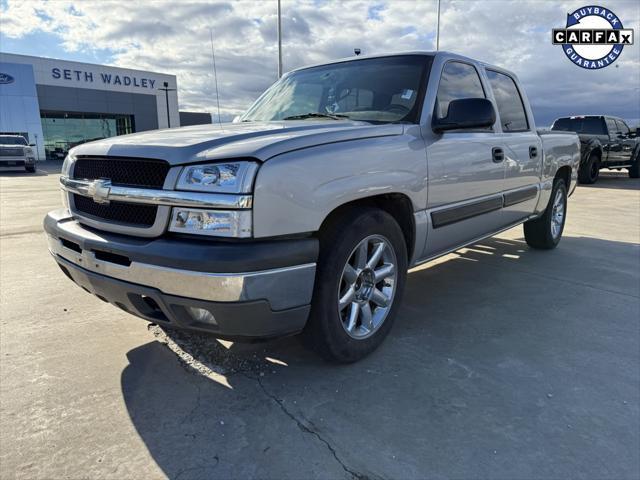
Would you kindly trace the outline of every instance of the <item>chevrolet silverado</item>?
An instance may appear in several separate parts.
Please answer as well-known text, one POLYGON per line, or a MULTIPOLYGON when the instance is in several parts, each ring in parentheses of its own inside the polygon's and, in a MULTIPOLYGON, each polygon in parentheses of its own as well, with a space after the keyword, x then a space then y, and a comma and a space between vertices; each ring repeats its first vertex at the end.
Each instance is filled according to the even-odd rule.
POLYGON ((209 332, 220 338, 254 339, 301 333, 302 339, 328 360, 354 362, 375 349, 389 332, 399 312, 408 269, 523 223, 525 240, 534 249, 553 249, 561 239, 567 212, 567 197, 575 189, 580 155, 578 135, 560 132, 538 133, 527 97, 516 76, 507 70, 448 52, 412 52, 349 59, 293 70, 277 81, 234 123, 159 130, 106 139, 74 147, 68 154, 60 178, 64 207, 49 213, 44 221, 51 254, 67 276, 85 290, 131 314, 165 326, 209 332))

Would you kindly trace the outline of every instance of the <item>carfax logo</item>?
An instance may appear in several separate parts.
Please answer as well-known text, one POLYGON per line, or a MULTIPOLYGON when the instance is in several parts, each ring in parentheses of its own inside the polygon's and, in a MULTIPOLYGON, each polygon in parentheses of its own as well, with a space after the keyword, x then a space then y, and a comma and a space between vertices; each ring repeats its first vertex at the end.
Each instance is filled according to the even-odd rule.
POLYGON ((575 64, 586 69, 599 69, 611 65, 620 55, 624 46, 633 44, 633 29, 624 29, 619 18, 609 9, 599 6, 586 6, 567 14, 566 27, 561 29, 553 29, 553 45, 561 45, 567 57, 575 64))

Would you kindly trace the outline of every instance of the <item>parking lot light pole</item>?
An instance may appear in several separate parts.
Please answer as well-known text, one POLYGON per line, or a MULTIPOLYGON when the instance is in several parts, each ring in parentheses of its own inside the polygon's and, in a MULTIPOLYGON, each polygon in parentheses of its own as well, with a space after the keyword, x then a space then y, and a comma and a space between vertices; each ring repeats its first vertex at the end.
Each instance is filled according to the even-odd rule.
POLYGON ((282 50, 282 36, 281 13, 281 0, 277 0, 277 26, 278 48, 278 78, 281 78, 283 73, 282 50))
POLYGON ((169 107, 168 92, 170 91, 174 91, 177 89, 169 88, 168 87, 169 83, 167 81, 163 82, 163 88, 158 89, 165 92, 167 115, 168 128, 171 128, 170 121, 170 114, 169 107))
POLYGON ((38 161, 40 161, 39 154, 38 138, 38 134, 34 134, 35 136, 36 155, 37 162, 38 161))
POLYGON ((437 0, 437 25, 436 44, 436 48, 437 52, 440 48, 439 46, 440 44, 440 20, 441 4, 441 0, 437 0))

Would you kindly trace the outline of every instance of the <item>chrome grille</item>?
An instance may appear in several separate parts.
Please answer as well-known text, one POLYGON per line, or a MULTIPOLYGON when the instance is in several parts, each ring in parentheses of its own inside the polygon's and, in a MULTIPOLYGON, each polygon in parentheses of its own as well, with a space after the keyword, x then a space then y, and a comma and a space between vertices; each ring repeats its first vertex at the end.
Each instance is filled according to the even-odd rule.
MULTIPOLYGON (((85 180, 109 179, 114 186, 156 189, 162 189, 170 167, 166 161, 154 159, 142 159, 104 156, 106 157, 79 157, 74 163, 72 173, 74 179, 85 180)), ((91 220, 94 227, 112 231, 118 226, 137 229, 142 235, 151 234, 159 214, 168 216, 168 208, 160 208, 156 205, 148 205, 114 201, 107 203, 97 203, 91 198, 75 193, 70 197, 72 210, 82 219, 91 220)))
POLYGON ((11 157, 18 156, 22 156, 24 155, 24 151, 22 147, 17 147, 19 148, 0 148, 0 156, 11 157))
POLYGON ((108 204, 100 204, 95 202, 90 198, 75 194, 73 196, 75 210, 84 214, 98 219, 102 219, 130 226, 145 228, 151 227, 155 221, 158 207, 154 205, 144 205, 113 201, 108 204))
POLYGON ((148 159, 132 159, 113 157, 80 157, 75 161, 73 172, 73 178, 91 180, 103 178, 110 179, 113 185, 132 186, 147 188, 162 188, 170 167, 168 163, 162 160, 148 159))

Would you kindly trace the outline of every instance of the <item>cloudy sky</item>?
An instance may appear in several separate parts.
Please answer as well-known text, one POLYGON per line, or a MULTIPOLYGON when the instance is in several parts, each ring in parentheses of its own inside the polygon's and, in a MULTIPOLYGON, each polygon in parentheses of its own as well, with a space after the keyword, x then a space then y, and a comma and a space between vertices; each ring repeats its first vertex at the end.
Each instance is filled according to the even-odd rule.
MULTIPOLYGON (((176 74, 178 78, 180 107, 184 110, 215 112, 215 90, 212 73, 210 28, 213 32, 222 115, 225 120, 243 111, 277 76, 276 0, 188 2, 87 0, 75 1, 0 0, 0 51, 113 65, 176 74)), ((640 3, 636 0, 609 0, 600 4, 618 14, 625 28, 635 28, 635 45, 625 47, 620 59, 612 66, 597 71, 587 71, 572 64, 565 56, 560 46, 551 45, 551 29, 564 27, 567 13, 594 1, 562 2, 539 0, 528 1, 484 0, 442 0, 441 27, 441 48, 509 68, 517 73, 525 86, 539 125, 547 125, 557 116, 571 114, 607 113, 625 118, 636 124, 640 121, 640 3)), ((309 64, 352 55, 355 46, 367 54, 407 50, 431 50, 435 48, 436 0, 282 0, 284 66, 286 70, 309 64)))

